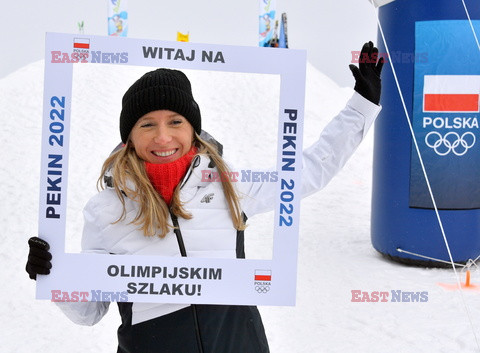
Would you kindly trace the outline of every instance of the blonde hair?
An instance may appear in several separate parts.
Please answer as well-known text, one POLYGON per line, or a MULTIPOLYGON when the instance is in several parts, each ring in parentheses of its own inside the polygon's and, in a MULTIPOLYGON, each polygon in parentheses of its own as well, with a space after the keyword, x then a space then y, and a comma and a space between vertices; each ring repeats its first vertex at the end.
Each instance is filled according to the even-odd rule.
MULTIPOLYGON (((139 203, 138 211, 131 223, 139 225, 145 236, 152 236, 157 235, 162 238, 174 227, 169 223, 170 212, 178 217, 191 220, 192 215, 185 210, 180 199, 180 184, 175 188, 170 208, 152 185, 147 175, 144 162, 137 155, 132 143, 129 139, 125 146, 117 151, 107 158, 102 167, 101 174, 97 182, 97 187, 103 190, 105 186, 103 181, 107 172, 112 173, 113 187, 123 207, 122 213, 116 223, 126 219, 126 210, 125 197, 139 203)), ((222 182, 222 186, 234 227, 238 230, 246 229, 238 195, 230 178, 225 178, 222 182)), ((215 165, 220 175, 231 175, 228 167, 214 146, 202 139, 195 133, 194 143, 198 150, 196 155, 207 155, 215 165)))

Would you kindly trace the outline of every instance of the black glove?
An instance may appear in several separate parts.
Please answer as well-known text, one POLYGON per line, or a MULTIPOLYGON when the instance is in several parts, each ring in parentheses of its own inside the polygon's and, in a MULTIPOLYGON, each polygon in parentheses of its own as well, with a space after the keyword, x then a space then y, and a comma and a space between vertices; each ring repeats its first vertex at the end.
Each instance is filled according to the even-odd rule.
POLYGON ((382 56, 377 62, 378 56, 378 49, 374 47, 371 41, 363 45, 359 59, 359 68, 352 64, 348 65, 356 81, 353 89, 365 98, 378 105, 380 101, 381 89, 381 73, 384 62, 384 58, 382 56))
POLYGON ((33 237, 28 240, 28 242, 30 249, 26 266, 26 271, 28 272, 30 279, 36 280, 37 274, 45 275, 49 274, 52 267, 50 260, 52 259, 52 255, 49 251, 50 246, 47 242, 37 237, 33 237))

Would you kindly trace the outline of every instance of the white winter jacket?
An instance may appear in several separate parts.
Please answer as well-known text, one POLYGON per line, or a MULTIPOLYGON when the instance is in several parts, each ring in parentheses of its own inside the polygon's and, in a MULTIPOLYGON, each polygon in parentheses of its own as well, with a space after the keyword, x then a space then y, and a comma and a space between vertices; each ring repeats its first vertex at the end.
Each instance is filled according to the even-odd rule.
MULTIPOLYGON (((185 205, 185 209, 193 215, 192 220, 178 219, 188 257, 198 257, 235 258, 237 232, 232 223, 220 182, 212 182, 204 181, 207 170, 216 171, 209 167, 210 158, 204 155, 195 157, 182 183, 180 198, 185 205)), ((127 212, 125 221, 114 224, 122 212, 122 205, 113 189, 105 189, 91 199, 84 209, 85 222, 82 241, 82 252, 104 254, 122 254, 174 256, 181 256, 175 235, 171 232, 164 238, 144 236, 137 226, 130 223, 137 213, 137 203, 129 199, 125 199, 127 212)), ((362 140, 380 111, 380 107, 370 102, 355 92, 343 110, 326 126, 316 143, 303 151, 302 188, 302 196, 308 195, 323 188, 344 165, 362 140)), ((239 179, 235 185, 240 195, 242 209, 247 217, 271 210, 274 204, 276 182, 243 182, 239 179)), ((92 325, 99 321, 108 310, 110 302, 82 302, 78 303, 56 303, 75 324, 92 325)), ((132 325, 178 310, 187 306, 183 304, 160 304, 134 303, 132 309, 132 325)))

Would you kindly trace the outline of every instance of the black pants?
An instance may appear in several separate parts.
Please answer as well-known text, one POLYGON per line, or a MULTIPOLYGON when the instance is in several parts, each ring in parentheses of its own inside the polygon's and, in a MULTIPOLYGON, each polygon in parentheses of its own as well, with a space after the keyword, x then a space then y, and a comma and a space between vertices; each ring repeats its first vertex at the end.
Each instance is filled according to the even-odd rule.
POLYGON ((118 303, 123 325, 118 328, 118 338, 119 344, 117 353, 199 353, 203 351, 203 353, 268 353, 269 349, 262 321, 258 309, 254 306, 208 305, 195 305, 198 325, 198 334, 192 306, 180 310, 160 317, 131 326, 132 303, 118 303))

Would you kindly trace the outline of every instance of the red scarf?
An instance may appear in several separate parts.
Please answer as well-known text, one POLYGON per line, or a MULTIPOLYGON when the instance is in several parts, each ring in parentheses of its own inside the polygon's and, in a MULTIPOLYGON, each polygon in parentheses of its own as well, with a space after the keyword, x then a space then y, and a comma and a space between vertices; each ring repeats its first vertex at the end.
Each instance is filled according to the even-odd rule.
POLYGON ((156 190, 162 197, 169 206, 170 204, 176 187, 185 175, 197 150, 197 149, 194 145, 188 153, 176 160, 170 163, 160 164, 156 164, 145 162, 146 172, 150 181, 156 190))

